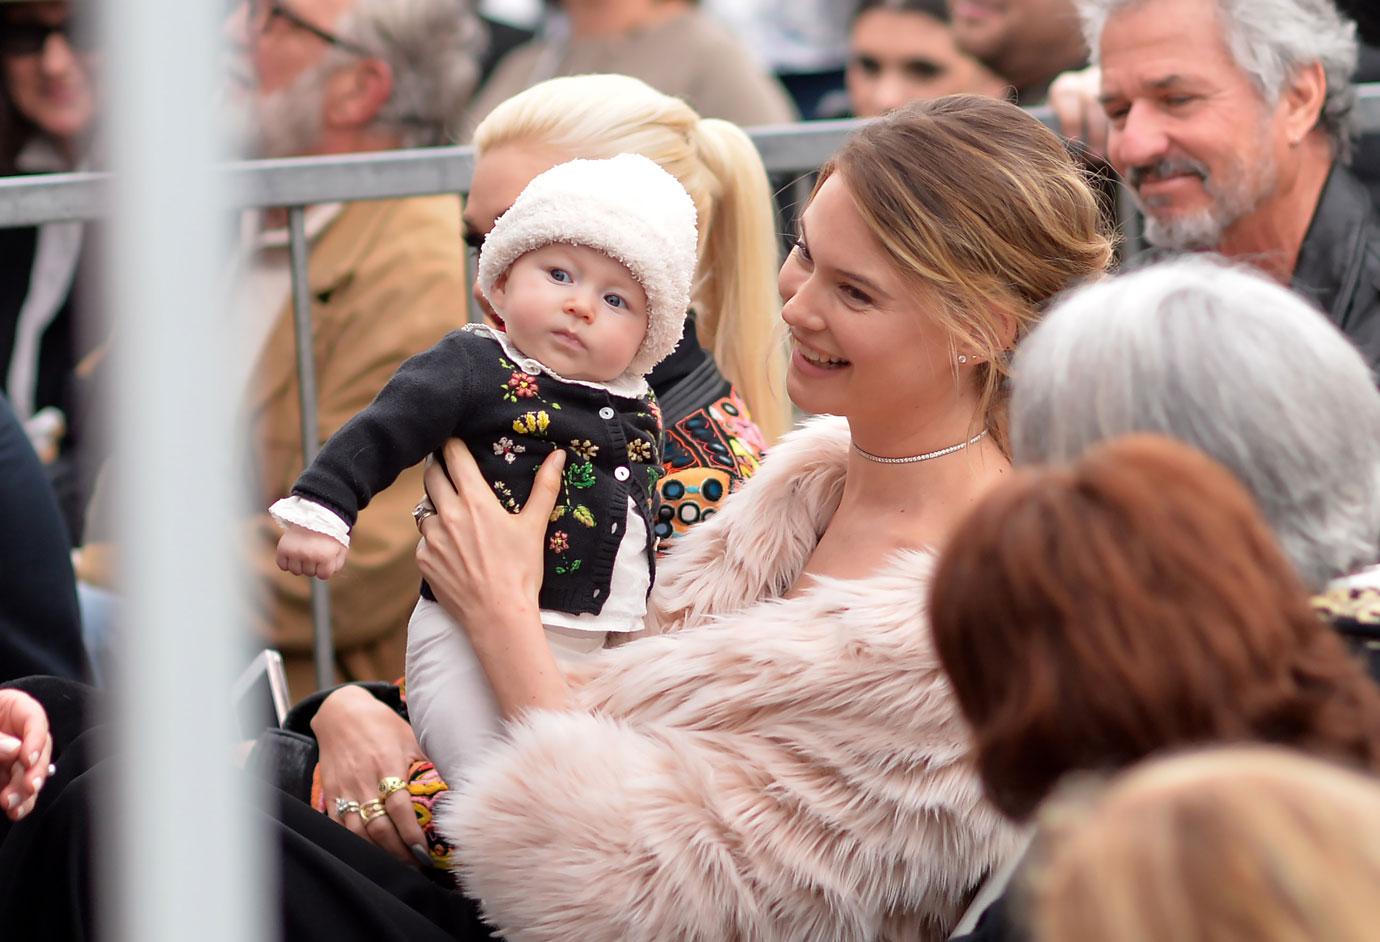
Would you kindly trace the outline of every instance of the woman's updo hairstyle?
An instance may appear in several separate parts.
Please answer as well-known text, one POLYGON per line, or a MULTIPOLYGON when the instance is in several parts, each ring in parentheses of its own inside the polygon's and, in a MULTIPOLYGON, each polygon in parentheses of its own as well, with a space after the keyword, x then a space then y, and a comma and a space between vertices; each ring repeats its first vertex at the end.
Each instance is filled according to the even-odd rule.
POLYGON ((855 134, 821 171, 820 184, 835 172, 841 174, 862 218, 901 272, 940 297, 940 308, 925 313, 939 320, 951 338, 951 360, 961 352, 981 364, 975 372, 982 398, 981 414, 1000 448, 1010 454, 1006 424, 1008 355, 1053 297, 1107 268, 1114 252, 1086 177, 1055 134, 1018 107, 999 100, 973 96, 952 96, 910 104, 874 121, 855 134))

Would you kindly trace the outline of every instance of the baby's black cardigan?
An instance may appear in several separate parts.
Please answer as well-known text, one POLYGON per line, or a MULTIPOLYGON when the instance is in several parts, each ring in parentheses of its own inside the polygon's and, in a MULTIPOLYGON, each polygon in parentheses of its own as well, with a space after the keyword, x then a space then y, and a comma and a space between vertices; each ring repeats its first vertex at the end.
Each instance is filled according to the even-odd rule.
MULTIPOLYGON (((452 332, 432 348, 406 360, 373 402, 334 433, 294 486, 291 493, 331 508, 351 526, 372 496, 454 436, 464 440, 500 500, 514 513, 526 503, 540 462, 557 447, 567 450, 561 495, 547 531, 544 578, 538 602, 542 608, 576 614, 600 612, 609 592, 614 562, 625 527, 629 496, 644 520, 648 564, 654 568, 655 483, 661 475, 659 410, 650 391, 642 398, 624 398, 596 388, 524 371, 492 337, 463 330, 452 332)), ((435 599, 424 582, 422 595, 435 599)))

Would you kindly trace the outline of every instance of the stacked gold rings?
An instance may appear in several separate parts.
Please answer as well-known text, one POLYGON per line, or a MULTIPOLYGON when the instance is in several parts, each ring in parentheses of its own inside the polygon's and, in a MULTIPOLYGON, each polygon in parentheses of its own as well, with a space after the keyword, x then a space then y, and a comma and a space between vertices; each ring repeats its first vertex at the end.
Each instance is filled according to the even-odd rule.
POLYGON ((366 824, 371 821, 386 814, 383 801, 379 799, 371 799, 360 804, 360 813, 361 817, 366 824))

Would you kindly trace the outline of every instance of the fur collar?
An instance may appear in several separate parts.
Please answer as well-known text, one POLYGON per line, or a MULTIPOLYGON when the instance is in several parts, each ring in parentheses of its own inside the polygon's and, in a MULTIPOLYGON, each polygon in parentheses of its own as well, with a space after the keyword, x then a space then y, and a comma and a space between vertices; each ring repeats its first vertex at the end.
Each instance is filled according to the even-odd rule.
POLYGON ((823 580, 792 600, 776 598, 794 581, 839 501, 846 465, 847 429, 827 418, 788 436, 752 480, 712 519, 693 530, 667 559, 654 596, 662 634, 609 651, 572 680, 583 712, 537 713, 514 725, 440 814, 441 828, 458 848, 460 877, 492 921, 514 939, 943 939, 982 879, 1017 850, 1015 831, 985 802, 967 759, 968 739, 926 632, 925 607, 931 563, 929 553, 901 552, 867 580, 823 580))

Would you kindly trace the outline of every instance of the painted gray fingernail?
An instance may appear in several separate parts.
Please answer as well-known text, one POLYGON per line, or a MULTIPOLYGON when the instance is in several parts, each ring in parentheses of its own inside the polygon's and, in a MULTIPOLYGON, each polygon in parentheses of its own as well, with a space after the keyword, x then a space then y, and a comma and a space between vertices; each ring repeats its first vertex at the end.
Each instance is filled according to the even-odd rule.
POLYGON ((40 755, 39 751, 35 750, 30 753, 28 764, 33 765, 37 763, 40 755))
POLYGON ((433 861, 423 845, 419 844, 413 844, 408 847, 421 866, 431 866, 433 861))
POLYGON ((13 810, 19 801, 19 797, 17 793, 13 793, 6 798, 6 806, 7 810, 13 810))
POLYGON ((44 781, 43 777, 39 776, 35 776, 30 782, 35 793, 39 791, 42 788, 44 781))

